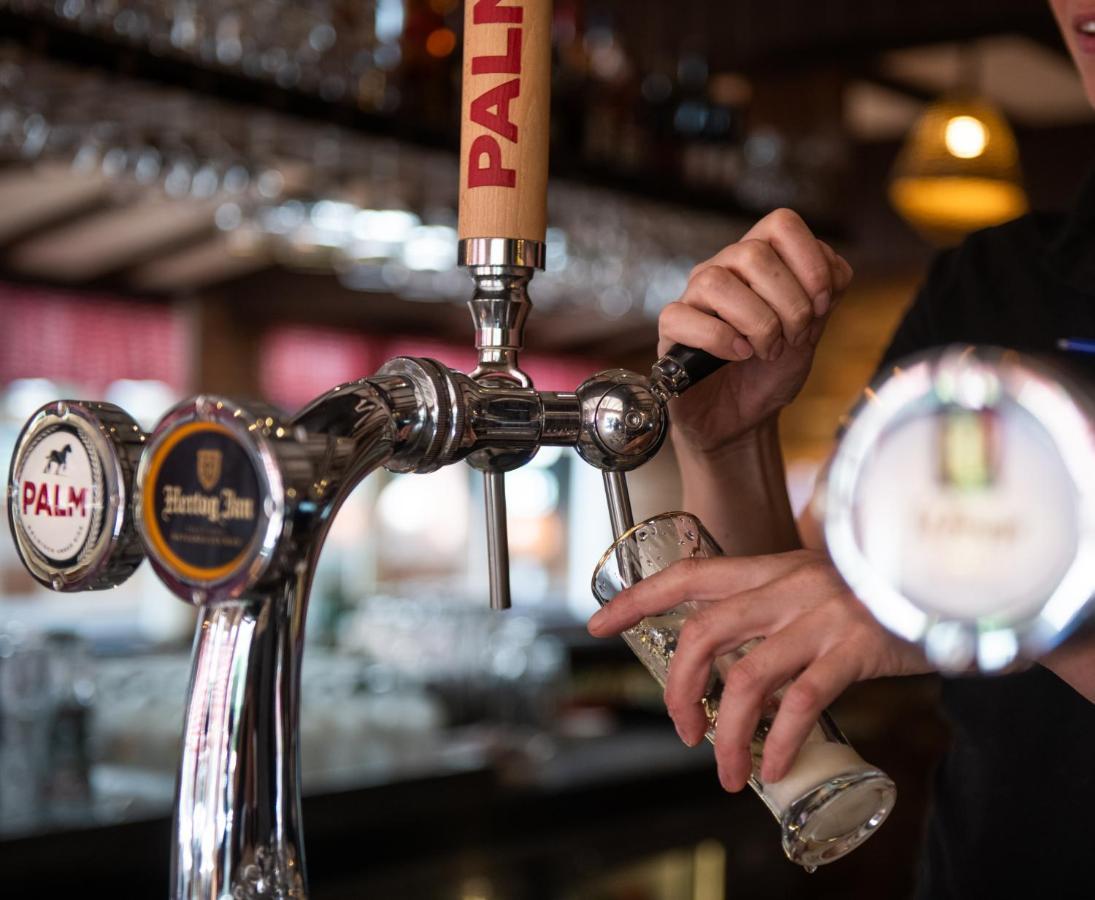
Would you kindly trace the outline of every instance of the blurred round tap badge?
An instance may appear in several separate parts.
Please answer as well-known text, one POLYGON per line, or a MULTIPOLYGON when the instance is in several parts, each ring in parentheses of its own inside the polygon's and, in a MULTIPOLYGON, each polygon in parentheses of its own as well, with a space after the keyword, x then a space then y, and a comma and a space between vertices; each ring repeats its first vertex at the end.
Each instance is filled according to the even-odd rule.
POLYGON ((141 464, 138 507, 139 527, 149 556, 166 582, 182 597, 198 601, 236 596, 262 577, 272 557, 283 520, 282 480, 266 431, 274 420, 219 397, 199 397, 171 410, 153 432, 141 464))
POLYGON ((829 471, 825 504, 826 538, 830 554, 846 581, 885 627, 911 641, 920 642, 935 663, 944 669, 998 671, 1019 658, 1034 658, 1060 641, 1085 617, 1095 585, 1095 432, 1088 398, 1057 371, 1008 350, 970 347, 948 349, 905 360, 870 390, 840 442, 829 471))
POLYGON ((38 581, 57 590, 71 591, 111 587, 126 579, 142 558, 131 519, 129 501, 134 472, 145 437, 135 422, 122 410, 110 404, 60 400, 42 407, 31 417, 18 438, 8 480, 8 515, 16 547, 24 565, 38 581))

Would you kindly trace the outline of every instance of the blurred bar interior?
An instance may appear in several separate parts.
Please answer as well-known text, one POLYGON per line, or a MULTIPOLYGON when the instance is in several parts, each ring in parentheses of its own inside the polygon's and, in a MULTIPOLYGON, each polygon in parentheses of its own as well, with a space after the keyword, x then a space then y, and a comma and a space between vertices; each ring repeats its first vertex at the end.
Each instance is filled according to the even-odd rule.
MULTIPOLYGON (((433 357, 466 371, 474 367, 466 273, 455 266, 461 4, 455 0, 0 0, 0 462, 6 467, 19 426, 40 404, 60 396, 110 400, 150 427, 170 404, 199 390, 267 400, 289 410, 399 354, 433 357)), ((556 447, 508 477, 514 611, 490 613, 480 478, 464 465, 417 477, 378 473, 339 514, 316 584, 304 671, 303 740, 309 867, 314 899, 373 896, 455 900, 712 900, 740 897, 908 897, 932 764, 945 739, 930 678, 858 685, 836 709, 854 745, 896 778, 902 802, 870 848, 810 877, 784 860, 767 813, 754 799, 720 792, 709 747, 683 749, 664 714, 658 689, 621 644, 588 640, 589 574, 611 535, 597 472, 556 447)), ((1091 159, 1095 121, 1044 5, 1017 0, 813 1, 803 0, 555 0, 548 270, 535 279, 526 368, 541 389, 571 390, 597 367, 650 368, 660 308, 679 296, 691 269, 776 206, 794 207, 857 268, 857 281, 835 314, 804 393, 781 419, 792 496, 804 503, 839 421, 865 382, 937 245, 1024 209, 1064 207, 1091 159), (937 208, 923 161, 935 140, 966 167, 970 199, 959 209, 937 208), (1019 161, 982 158, 986 129, 1012 129, 1019 161), (932 115, 947 125, 941 139, 929 135, 932 115)), ((168 887, 169 823, 194 616, 145 567, 115 591, 61 596, 35 586, 4 534, 0 543, 0 885, 56 897, 93 882, 120 898, 162 896, 168 887)), ((637 518, 680 505, 670 446, 631 479, 637 518)))

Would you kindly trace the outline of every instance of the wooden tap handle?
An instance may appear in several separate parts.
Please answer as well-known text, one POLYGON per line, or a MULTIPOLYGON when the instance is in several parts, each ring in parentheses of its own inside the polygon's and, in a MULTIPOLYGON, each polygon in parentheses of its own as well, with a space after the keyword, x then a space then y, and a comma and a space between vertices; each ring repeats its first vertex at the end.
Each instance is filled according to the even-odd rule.
POLYGON ((545 240, 550 102, 552 0, 465 0, 465 20, 460 170, 459 239, 504 238, 541 242, 545 240))

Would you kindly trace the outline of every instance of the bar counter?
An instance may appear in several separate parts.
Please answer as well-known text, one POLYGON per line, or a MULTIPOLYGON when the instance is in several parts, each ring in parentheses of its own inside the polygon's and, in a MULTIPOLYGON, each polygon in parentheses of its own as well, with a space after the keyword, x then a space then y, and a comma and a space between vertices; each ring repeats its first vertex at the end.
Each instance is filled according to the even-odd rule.
MULTIPOLYGON (((447 754, 435 764, 390 780, 376 775, 305 780, 304 815, 312 900, 375 897, 435 900, 481 895, 486 884, 489 897, 534 900, 624 895, 589 892, 592 881, 671 851, 689 852, 705 841, 725 847, 725 897, 759 898, 872 896, 897 898, 910 896, 923 811, 921 791, 931 750, 911 744, 898 753, 887 741, 876 744, 903 794, 890 821, 866 846, 841 862, 809 875, 781 857, 778 830, 766 809, 749 791, 731 797, 719 789, 710 747, 684 748, 667 722, 632 725, 607 736, 551 739, 536 759, 499 768, 472 751, 447 754)), ((115 899, 163 897, 167 891, 171 837, 168 799, 80 824, 8 823, 0 829, 0 868, 6 897, 61 897, 103 888, 115 899)), ((854 724, 856 704, 871 700, 869 685, 842 703, 842 718, 854 724)), ((855 735, 867 754, 875 750, 870 737, 855 735)))

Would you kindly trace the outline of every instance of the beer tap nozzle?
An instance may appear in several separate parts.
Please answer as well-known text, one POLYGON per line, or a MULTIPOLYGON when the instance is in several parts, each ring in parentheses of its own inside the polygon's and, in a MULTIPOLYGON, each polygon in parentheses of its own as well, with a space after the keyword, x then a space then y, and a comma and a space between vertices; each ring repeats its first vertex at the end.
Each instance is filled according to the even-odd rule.
MULTIPOLYGON (((532 380, 519 366, 519 354, 523 346, 523 332, 531 307, 527 287, 537 268, 543 269, 545 250, 543 241, 501 238, 473 238, 460 241, 459 262, 468 267, 475 286, 468 306, 472 317, 479 360, 469 378, 486 387, 532 388, 532 380)), ((476 451, 468 457, 468 463, 483 472, 488 544, 488 563, 491 609, 507 609, 511 606, 505 492, 505 472, 522 466, 534 456, 538 448, 532 445, 499 452, 493 449, 476 451)))

